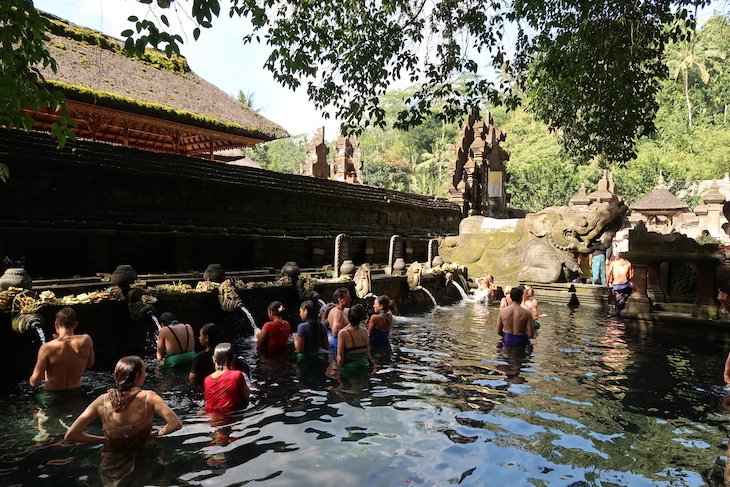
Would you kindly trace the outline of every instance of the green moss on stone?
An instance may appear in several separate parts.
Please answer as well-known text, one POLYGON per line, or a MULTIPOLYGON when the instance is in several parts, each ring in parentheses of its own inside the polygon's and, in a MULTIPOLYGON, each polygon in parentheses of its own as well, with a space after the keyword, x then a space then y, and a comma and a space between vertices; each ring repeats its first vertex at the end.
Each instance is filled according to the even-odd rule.
MULTIPOLYGON (((50 32, 61 37, 69 38, 85 44, 107 50, 116 53, 125 54, 123 47, 116 39, 106 36, 94 30, 71 25, 56 19, 49 17, 50 27, 50 32)), ((143 62, 158 68, 177 73, 186 73, 191 71, 185 58, 180 56, 167 57, 164 53, 150 49, 146 49, 144 55, 139 59, 143 62)))
POLYGON ((157 103, 143 101, 130 98, 114 93, 96 90, 52 80, 45 81, 49 87, 60 91, 69 99, 98 105, 110 108, 154 117, 232 134, 267 140, 272 136, 255 127, 242 125, 231 122, 225 122, 206 116, 197 114, 183 110, 177 110, 169 106, 157 103))

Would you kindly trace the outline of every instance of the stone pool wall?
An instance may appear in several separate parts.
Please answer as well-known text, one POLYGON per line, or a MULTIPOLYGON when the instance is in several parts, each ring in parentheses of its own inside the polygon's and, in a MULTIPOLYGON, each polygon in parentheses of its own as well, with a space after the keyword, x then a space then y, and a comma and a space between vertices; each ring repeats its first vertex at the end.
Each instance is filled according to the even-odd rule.
POLYGON ((0 160, 10 168, 10 180, 0 184, 0 256, 26 257, 26 268, 33 277, 64 277, 110 272, 119 264, 131 264, 139 273, 202 270, 212 261, 230 269, 280 268, 285 261, 297 261, 301 267, 315 267, 333 263, 333 238, 342 232, 352 236, 351 255, 354 263, 387 261, 388 239, 396 233, 405 237, 403 245, 409 261, 425 261, 428 238, 457 233, 460 215, 458 206, 445 200, 370 187, 230 165, 199 158, 151 152, 87 141, 70 142, 61 150, 48 134, 0 128, 0 160))
MULTIPOLYGON (((103 301, 96 303, 74 305, 80 322, 76 332, 90 334, 94 342, 96 357, 95 370, 110 370, 120 357, 132 354, 149 356, 150 347, 147 343, 154 326, 151 320, 136 321, 131 318, 126 299, 119 301, 103 301)), ((205 323, 214 322, 223 325, 228 340, 251 335, 252 329, 247 321, 241 317, 221 311, 216 292, 183 294, 157 294, 157 302, 154 306, 158 315, 163 312, 170 311, 176 314, 180 320, 191 324, 197 336, 199 330, 205 323)), ((33 331, 21 335, 11 329, 11 312, 2 312, 0 316, 0 342, 5 346, 0 356, 0 366, 4 372, 0 377, 0 385, 9 385, 28 378, 32 370, 39 345, 38 335, 33 331)), ((301 301, 298 290, 293 286, 258 287, 238 291, 246 308, 251 312, 258 326, 262 326, 267 320, 266 310, 269 303, 275 300, 281 301, 286 309, 286 319, 294 326, 299 323, 298 308, 301 301)), ((434 305, 423 291, 410 291, 405 276, 373 276, 372 289, 374 295, 386 294, 393 298, 402 314, 415 313, 429 309, 434 305)), ((453 286, 445 286, 445 278, 441 275, 434 279, 424 280, 423 284, 432 292, 439 304, 452 304, 461 298, 453 286)), ((348 287, 354 297, 354 283, 350 281, 339 282, 324 280, 313 287, 325 301, 331 301, 334 290, 342 286, 348 287)), ((57 304, 42 307, 40 312, 45 320, 44 332, 49 341, 54 333, 54 315, 62 306, 57 304)), ((372 305, 372 298, 362 300, 355 298, 356 302, 372 305)))

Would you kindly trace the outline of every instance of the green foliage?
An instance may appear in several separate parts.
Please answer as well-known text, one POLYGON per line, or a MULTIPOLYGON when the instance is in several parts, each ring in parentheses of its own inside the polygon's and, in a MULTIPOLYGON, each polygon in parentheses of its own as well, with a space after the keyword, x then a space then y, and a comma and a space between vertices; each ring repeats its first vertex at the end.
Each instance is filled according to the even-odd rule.
MULTIPOLYGON (((388 127, 387 111, 383 98, 389 85, 396 80, 409 80, 416 88, 404 98, 393 123, 394 128, 407 129, 422 123, 436 110, 440 120, 454 121, 487 98, 492 104, 504 103, 513 109, 519 103, 520 88, 528 87, 536 114, 563 133, 562 140, 569 152, 587 161, 595 157, 620 164, 634 157, 636 137, 653 133, 659 78, 667 71, 661 59, 667 41, 680 36, 678 29, 664 28, 676 18, 691 26, 695 23, 686 6, 705 5, 705 0, 600 0, 595 2, 528 0, 485 4, 476 0, 454 1, 416 2, 378 2, 327 0, 292 2, 285 0, 237 0, 230 3, 228 15, 248 18, 254 31, 244 36, 244 43, 263 40, 272 49, 265 65, 279 83, 294 90, 304 84, 314 106, 345 121, 345 130, 358 133, 369 126, 388 127), (484 60, 501 75, 498 85, 482 76, 484 60), (515 42, 503 42, 507 28, 516 30, 515 42), (426 44, 426 55, 412 47, 426 44)), ((169 23, 160 15, 161 23, 129 18, 135 27, 124 32, 128 49, 138 52, 147 44, 165 44, 165 51, 178 52, 181 37, 158 27, 169 23)), ((220 0, 195 0, 188 2, 157 0, 157 12, 172 8, 185 11, 198 23, 193 35, 197 40, 201 28, 209 28, 220 14, 220 0)))
POLYGON ((262 109, 259 108, 254 108, 254 104, 255 94, 254 92, 250 92, 246 93, 242 90, 239 89, 236 98, 239 102, 246 106, 253 111, 257 113, 262 109))
POLYGON ((387 189, 409 192, 411 189, 411 170, 407 165, 397 162, 390 162, 381 156, 376 155, 371 159, 366 160, 363 170, 363 176, 367 184, 387 189))
MULTIPOLYGON (((68 138, 74 138, 69 128, 73 123, 67 112, 62 93, 47 89, 43 83, 44 79, 36 66, 50 67, 55 73, 56 64, 43 43, 48 40, 45 33, 49 27, 49 21, 43 17, 33 8, 31 3, 24 0, 3 0, 0 4, 0 125, 31 129, 34 120, 21 110, 28 108, 36 111, 46 106, 50 107, 60 116, 59 121, 51 127, 61 147, 68 138)), ((5 179, 8 173, 6 167, 0 164, 0 178, 5 179)))
POLYGON ((273 171, 291 174, 300 174, 300 164, 305 161, 306 153, 306 138, 303 136, 294 136, 257 145, 251 148, 247 148, 245 152, 251 159, 258 163, 265 169, 273 171))

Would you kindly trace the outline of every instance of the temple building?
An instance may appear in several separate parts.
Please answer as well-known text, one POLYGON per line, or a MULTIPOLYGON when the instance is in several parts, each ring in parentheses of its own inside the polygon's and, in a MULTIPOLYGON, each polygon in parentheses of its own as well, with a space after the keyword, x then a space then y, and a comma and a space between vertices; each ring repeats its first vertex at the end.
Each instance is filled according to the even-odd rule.
MULTIPOLYGON (((78 122, 74 132, 78 138, 109 142, 128 147, 187 155, 209 155, 218 150, 245 147, 289 136, 282 127, 264 117, 191 71, 184 57, 176 56, 169 58, 162 52, 148 49, 143 58, 128 57, 123 53, 123 41, 46 14, 51 23, 47 48, 57 63, 56 73, 49 66, 39 68, 50 88, 61 91, 65 95, 70 114, 78 122)), ((50 130, 50 126, 58 120, 58 115, 48 107, 38 112, 25 110, 36 122, 34 130, 50 130)))
MULTIPOLYGON (((24 257, 30 276, 51 278, 111 272, 118 264, 130 264, 139 272, 199 272, 212 262, 230 269, 280 268, 285 261, 295 261, 305 268, 332 263, 335 236, 345 233, 351 237, 351 258, 357 266, 365 260, 386 262, 392 235, 400 234, 404 254, 413 260, 426 261, 428 239, 458 231, 459 208, 448 201, 356 184, 273 172, 258 168, 240 152, 242 148, 288 136, 284 128, 249 109, 231 96, 193 73, 182 56, 169 58, 159 51, 148 50, 142 59, 126 57, 121 40, 49 16, 48 48, 58 64, 57 72, 42 68, 49 87, 65 93, 70 114, 76 121, 76 141, 70 140, 62 148, 48 132, 59 116, 50 109, 24 111, 37 122, 31 131, 0 127, 0 159, 10 170, 10 178, 0 186, 0 262, 6 255, 14 260, 24 257)), ((342 165, 343 180, 362 183, 361 164, 342 165)), ((359 150, 351 144, 350 158, 360 162, 359 150)))

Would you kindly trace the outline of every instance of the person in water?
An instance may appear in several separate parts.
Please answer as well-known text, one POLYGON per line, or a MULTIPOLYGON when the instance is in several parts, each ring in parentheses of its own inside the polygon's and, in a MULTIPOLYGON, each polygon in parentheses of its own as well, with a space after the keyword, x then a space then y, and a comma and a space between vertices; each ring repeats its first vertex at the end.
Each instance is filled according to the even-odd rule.
POLYGON ((285 309, 282 303, 278 301, 273 301, 268 308, 268 316, 270 321, 264 324, 256 339, 257 341, 256 345, 258 350, 269 354, 273 354, 286 352, 291 334, 291 328, 289 323, 282 318, 285 309))
POLYGON ((201 352, 197 353, 195 357, 188 377, 190 381, 197 385, 202 386, 205 378, 214 372, 215 368, 213 361, 213 351, 220 341, 219 327, 214 323, 207 323, 201 329, 199 335, 199 343, 205 348, 201 352))
POLYGON ((54 339, 42 345, 39 350, 35 367, 29 381, 32 388, 39 385, 45 377, 45 391, 55 391, 79 388, 84 370, 93 366, 95 359, 92 339, 88 334, 76 335, 75 330, 78 325, 77 314, 71 307, 64 307, 56 313, 54 326, 56 331, 54 339))
POLYGON ((365 308, 360 304, 356 304, 350 308, 348 315, 348 322, 346 326, 340 330, 338 335, 337 362, 340 372, 344 374, 350 374, 367 371, 368 363, 367 353, 368 351, 368 334, 365 328, 360 326, 365 317, 365 308))
POLYGON ((502 343, 505 347, 520 346, 526 346, 530 344, 530 339, 534 337, 534 333, 532 313, 521 305, 524 291, 521 287, 515 287, 510 290, 510 295, 512 303, 499 311, 497 332, 502 338, 502 343))
POLYGON ((494 295, 496 288, 493 281, 493 276, 489 275, 477 278, 478 287, 474 292, 474 297, 476 301, 482 303, 491 304, 494 299, 494 295))
POLYGON ((344 287, 340 287, 333 293, 333 300, 335 304, 323 319, 330 329, 328 336, 329 346, 337 350, 338 346, 337 339, 340 331, 348 325, 347 311, 351 304, 351 297, 348 289, 344 287))
POLYGON ((373 305, 374 314, 369 317, 367 325, 369 340, 369 344, 370 348, 387 348, 390 344, 389 339, 389 335, 392 327, 394 303, 385 295, 381 295, 376 298, 373 305))
POLYGON ((300 318, 304 321, 298 325, 294 343, 298 361, 316 358, 320 348, 327 349, 329 345, 326 326, 317 319, 318 315, 313 302, 309 300, 302 302, 300 309, 300 318))
POLYGON ((512 286, 507 285, 504 289, 504 295, 500 301, 500 309, 506 308, 507 307, 512 304, 510 293, 512 288, 512 286))
POLYGON ((633 268, 630 262, 623 257, 620 252, 617 252, 615 261, 611 264, 607 279, 608 283, 612 288, 614 307, 615 312, 618 313, 624 309, 627 301, 632 292, 631 280, 633 276, 633 268))
POLYGON ((191 325, 179 322, 174 314, 170 312, 164 312, 160 317, 160 322, 162 326, 158 334, 156 355, 158 360, 163 361, 163 365, 168 367, 183 368, 189 368, 195 357, 195 335, 191 325))
POLYGON ((540 328, 540 324, 538 321, 539 316, 538 307, 538 303, 534 296, 534 291, 533 287, 529 285, 525 285, 523 293, 522 304, 521 302, 522 307, 530 311, 533 321, 533 326, 536 331, 540 328))
POLYGON ((243 374, 240 370, 235 370, 233 365, 236 358, 229 343, 220 343, 214 348, 213 359, 216 370, 204 379, 205 408, 206 412, 214 414, 229 414, 246 406, 250 394, 250 390, 243 374))
POLYGON ((153 443, 154 439, 168 434, 181 428, 182 424, 178 417, 159 395, 152 391, 142 389, 146 376, 146 366, 139 356, 126 356, 117 362, 114 372, 115 387, 97 397, 72 424, 65 435, 65 441, 77 443, 94 443, 103 444, 101 468, 102 476, 107 475, 115 478, 117 482, 134 470, 138 454, 153 443), (101 418, 104 436, 90 434, 85 431, 88 425, 97 418, 101 418), (166 422, 159 430, 153 430, 153 415, 158 415, 166 422))

